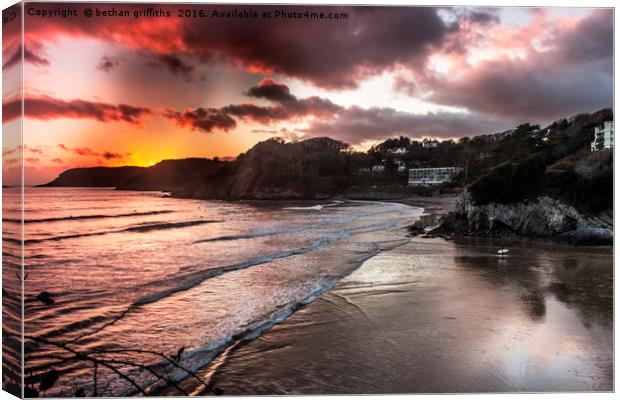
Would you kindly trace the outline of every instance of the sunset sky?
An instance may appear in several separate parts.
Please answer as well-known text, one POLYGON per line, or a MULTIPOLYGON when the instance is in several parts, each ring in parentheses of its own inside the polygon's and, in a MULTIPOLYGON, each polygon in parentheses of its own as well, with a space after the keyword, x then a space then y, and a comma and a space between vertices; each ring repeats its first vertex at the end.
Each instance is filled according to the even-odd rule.
MULTIPOLYGON (((523 122, 546 124, 560 118, 613 106, 613 14, 611 9, 562 8, 299 7, 245 6, 260 13, 277 10, 347 12, 347 20, 313 20, 177 18, 177 9, 230 10, 232 6, 152 6, 173 12, 171 17, 83 17, 84 8, 143 10, 149 5, 61 4, 29 3, 25 9, 50 10, 66 7, 78 9, 79 18, 25 16, 24 125, 24 155, 27 185, 47 182, 66 169, 79 166, 151 165, 163 159, 190 157, 234 157, 262 140, 278 135, 286 139, 327 136, 342 140, 363 151, 373 144, 393 136, 451 138, 503 131, 523 122)), ((19 26, 3 29, 3 73, 7 76, 19 70, 19 26)), ((18 130, 19 102, 5 87, 3 114, 4 132, 18 130)), ((6 174, 11 168, 12 150, 5 138, 3 166, 6 174)))

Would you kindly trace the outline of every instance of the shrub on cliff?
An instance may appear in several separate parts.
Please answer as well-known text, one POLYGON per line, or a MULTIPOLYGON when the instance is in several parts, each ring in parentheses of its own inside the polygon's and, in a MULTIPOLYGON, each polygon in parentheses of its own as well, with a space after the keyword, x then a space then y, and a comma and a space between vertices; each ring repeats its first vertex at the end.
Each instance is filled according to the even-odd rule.
POLYGON ((534 155, 524 160, 515 162, 508 162, 492 169, 486 174, 482 176, 472 183, 469 188, 474 201, 478 205, 484 205, 492 202, 501 203, 510 203, 520 201, 533 195, 540 191, 540 185, 543 179, 546 167, 544 160, 540 155, 534 155))

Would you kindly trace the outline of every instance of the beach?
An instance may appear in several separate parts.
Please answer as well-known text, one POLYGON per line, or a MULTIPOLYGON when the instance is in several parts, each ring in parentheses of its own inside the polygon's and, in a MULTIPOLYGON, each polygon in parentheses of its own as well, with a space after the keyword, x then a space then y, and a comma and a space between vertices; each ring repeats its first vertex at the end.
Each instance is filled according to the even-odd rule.
MULTIPOLYGON (((579 248, 523 241, 455 240, 413 238, 409 243, 381 253, 365 262, 360 268, 340 281, 334 288, 254 340, 239 342, 198 373, 228 395, 270 394, 338 394, 607 391, 613 390, 612 296, 613 289, 611 248, 579 248), (498 247, 510 248, 508 255, 501 257, 495 253, 498 247)), ((188 379, 184 384, 194 394, 204 393, 204 386, 188 379)))
MULTIPOLYGON (((431 228, 454 206, 454 198, 409 199, 398 202, 343 200, 292 202, 223 202, 169 198, 160 192, 40 188, 29 190, 31 212, 24 222, 28 289, 25 293, 28 389, 53 368, 61 376, 45 396, 103 395, 304 394, 433 393, 541 391, 612 391, 612 316, 613 276, 611 247, 571 247, 541 242, 411 236, 409 227, 418 221, 431 228), (503 256, 496 254, 499 247, 510 250, 503 256), (93 364, 101 365, 94 380, 93 364)), ((3 216, 7 227, 19 220, 9 213, 3 216)))

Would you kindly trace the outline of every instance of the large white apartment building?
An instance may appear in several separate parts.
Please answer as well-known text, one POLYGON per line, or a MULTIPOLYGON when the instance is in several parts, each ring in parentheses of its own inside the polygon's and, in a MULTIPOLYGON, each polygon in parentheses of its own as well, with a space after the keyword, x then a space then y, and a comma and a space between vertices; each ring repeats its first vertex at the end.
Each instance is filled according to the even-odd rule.
POLYGON ((452 180, 462 169, 455 167, 439 167, 437 168, 421 168, 409 169, 409 177, 408 182, 409 186, 429 186, 438 185, 452 180))
POLYGON ((603 126, 595 127, 594 132, 594 139, 591 143, 591 151, 598 151, 606 149, 614 149, 614 121, 604 121, 603 126))

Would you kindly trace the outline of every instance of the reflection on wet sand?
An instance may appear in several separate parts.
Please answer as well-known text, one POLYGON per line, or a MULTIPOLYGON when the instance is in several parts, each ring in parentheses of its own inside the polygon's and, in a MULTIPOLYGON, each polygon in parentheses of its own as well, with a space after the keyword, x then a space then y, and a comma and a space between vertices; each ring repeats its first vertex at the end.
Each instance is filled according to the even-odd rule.
POLYGON ((414 239, 412 242, 372 258, 330 292, 257 339, 231 350, 202 372, 227 394, 491 392, 500 391, 613 391, 613 335, 612 323, 613 269, 611 248, 580 249, 527 243, 496 243, 480 240, 448 242, 441 239, 414 239), (509 255, 501 258, 495 253, 498 247, 510 247, 509 255))

